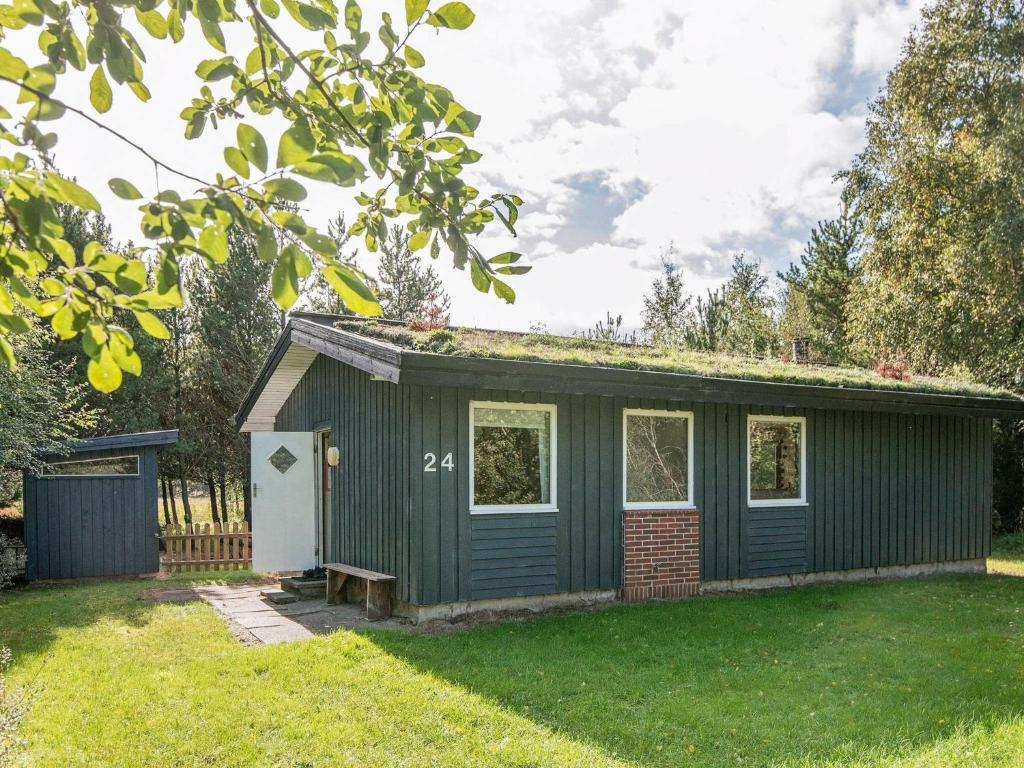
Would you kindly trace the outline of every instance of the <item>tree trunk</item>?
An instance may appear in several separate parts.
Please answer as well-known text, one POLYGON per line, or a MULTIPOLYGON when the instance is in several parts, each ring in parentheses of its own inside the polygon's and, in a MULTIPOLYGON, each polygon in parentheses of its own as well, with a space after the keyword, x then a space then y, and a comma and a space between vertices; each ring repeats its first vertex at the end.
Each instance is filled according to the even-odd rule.
POLYGON ((173 481, 166 482, 166 484, 169 491, 169 495, 171 507, 172 520, 175 525, 179 525, 179 519, 177 509, 175 493, 175 487, 173 481))
POLYGON ((171 521, 168 500, 167 482, 165 477, 161 477, 160 481, 162 497, 162 503, 163 515, 165 527, 170 525, 171 521))
POLYGON ((181 492, 181 498, 184 516, 184 521, 186 525, 191 525, 193 521, 188 491, 188 483, 186 478, 183 474, 179 476, 179 480, 181 492))
POLYGON ((245 443, 245 451, 246 459, 244 463, 244 470, 243 474, 244 482, 243 492, 244 518, 251 528, 252 522, 252 491, 251 462, 249 458, 251 454, 251 435, 246 432, 245 443))
POLYGON ((224 523, 228 522, 227 483, 226 478, 224 473, 221 473, 219 477, 220 504, 221 506, 221 519, 224 523))
POLYGON ((218 513, 217 494, 216 484, 212 475, 207 475, 206 482, 208 487, 211 507, 211 516, 212 522, 217 523, 221 521, 218 513))

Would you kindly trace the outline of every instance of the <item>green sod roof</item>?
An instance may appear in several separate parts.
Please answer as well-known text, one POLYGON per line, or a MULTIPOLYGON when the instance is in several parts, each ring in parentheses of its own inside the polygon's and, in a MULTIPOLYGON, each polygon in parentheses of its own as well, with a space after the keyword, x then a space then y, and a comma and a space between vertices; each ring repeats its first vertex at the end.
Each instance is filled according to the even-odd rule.
POLYGON ((761 359, 728 354, 699 352, 680 349, 628 344, 546 334, 460 328, 420 331, 392 322, 344 318, 330 323, 336 328, 383 341, 407 350, 460 357, 512 360, 687 374, 717 378, 849 388, 1019 399, 1013 393, 969 381, 916 375, 907 380, 885 378, 872 370, 809 364, 798 364, 772 359, 761 359))

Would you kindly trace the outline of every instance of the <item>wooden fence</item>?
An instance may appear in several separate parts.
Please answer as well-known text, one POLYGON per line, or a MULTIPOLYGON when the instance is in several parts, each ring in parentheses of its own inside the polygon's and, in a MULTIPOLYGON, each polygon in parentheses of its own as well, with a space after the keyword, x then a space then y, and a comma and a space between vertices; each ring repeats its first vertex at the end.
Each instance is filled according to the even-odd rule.
POLYGON ((166 526, 161 537, 164 543, 163 563, 171 572, 245 569, 251 567, 251 535, 247 522, 223 523, 166 526))

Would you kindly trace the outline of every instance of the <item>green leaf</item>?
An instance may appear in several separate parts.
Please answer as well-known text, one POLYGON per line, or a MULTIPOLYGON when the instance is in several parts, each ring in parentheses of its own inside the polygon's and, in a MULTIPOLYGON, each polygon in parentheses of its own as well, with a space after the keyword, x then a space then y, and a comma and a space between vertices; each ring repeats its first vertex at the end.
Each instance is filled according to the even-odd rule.
POLYGON ((515 302, 516 295, 513 289, 505 283, 492 275, 491 282, 494 288, 495 295, 504 300, 506 303, 511 304, 515 302))
POLYGON ((140 101, 145 102, 151 98, 151 94, 148 88, 142 83, 138 81, 131 81, 127 83, 129 89, 140 101))
POLYGON ((74 326, 75 324, 76 316, 71 306, 66 304, 54 314, 51 320, 51 326, 59 338, 65 340, 73 338, 77 335, 77 331, 74 326))
POLYGON ((325 265, 323 269, 324 278, 350 309, 358 314, 369 316, 379 316, 382 308, 361 274, 350 266, 338 262, 334 262, 325 265))
POLYGON ((143 197, 142 193, 130 182, 121 178, 113 178, 108 181, 108 185, 113 193, 120 198, 127 200, 137 200, 143 197))
POLYGON ((316 144, 311 132, 305 120, 299 120, 284 132, 280 141, 277 156, 277 166, 282 167, 305 161, 313 155, 316 149, 316 144))
POLYGON ((2 359, 10 370, 17 370, 16 358, 12 346, 3 335, 0 335, 0 359, 2 359))
POLYGON ((167 21, 168 23, 168 31, 172 41, 176 43, 181 41, 184 36, 184 28, 180 13, 176 7, 169 12, 167 21))
POLYGON ((90 101, 93 107, 100 113, 105 113, 112 107, 112 90, 103 71, 102 66, 97 66, 90 79, 90 101))
POLYGON ((0 47, 0 75, 15 80, 20 80, 28 72, 28 67, 24 60, 10 53, 6 48, 0 47))
POLYGON ((170 332, 161 320, 155 315, 150 312, 143 310, 134 310, 133 313, 140 326, 147 334, 156 339, 165 340, 170 339, 170 332))
POLYGON ((446 124, 447 130, 467 136, 472 136, 479 124, 481 119, 479 115, 463 108, 461 105, 453 101, 449 106, 444 119, 446 124))
POLYGON ((472 283, 477 290, 483 293, 488 292, 491 280, 490 276, 478 262, 475 258, 470 263, 470 274, 472 283))
POLYGON ((431 14, 427 21, 431 26, 448 28, 460 30, 468 28, 473 22, 475 18, 474 12, 463 2, 451 2, 444 5, 435 12, 431 14))
POLYGON ((259 4, 262 12, 270 18, 275 19, 277 18, 280 12, 280 7, 276 0, 260 0, 259 4))
POLYGON ((421 53, 410 45, 406 44, 404 48, 404 57, 409 66, 413 68, 419 68, 425 65, 425 60, 421 53))
POLYGON ((217 81, 234 75, 238 69, 233 57, 226 56, 219 59, 210 59, 201 61, 196 68, 196 75, 205 81, 217 81))
POLYGON ((53 251, 60 259, 64 265, 70 268, 74 267, 76 260, 76 255, 73 246, 65 240, 59 238, 45 237, 46 241, 53 251))
POLYGON ((307 177, 323 181, 331 182, 343 186, 351 186, 365 178, 366 170, 361 161, 354 156, 335 152, 328 152, 314 155, 307 160, 296 164, 294 168, 295 172, 307 177))
POLYGON ((137 376, 141 374, 142 370, 141 359, 133 349, 134 343, 130 335, 121 328, 112 328, 111 338, 108 345, 112 356, 115 362, 121 370, 137 376))
POLYGON ((295 245, 288 245, 282 251, 273 268, 271 279, 272 296, 279 307, 286 310, 293 306, 298 297, 301 262, 304 260, 306 266, 311 266, 306 256, 295 245))
POLYGON ((508 251, 500 254, 489 259, 487 263, 494 264, 512 264, 517 262, 522 258, 522 254, 515 252, 508 251))
POLYGON ((264 226, 259 232, 257 239, 257 254, 261 261, 265 263, 271 263, 276 259, 278 246, 273 229, 268 226, 264 226))
POLYGON ((136 7, 135 12, 136 16, 142 26, 153 37, 159 39, 163 39, 167 36, 168 30, 168 26, 167 22, 160 13, 155 10, 141 11, 136 7))
POLYGON ((406 16, 407 24, 410 26, 421 18, 428 5, 429 0, 406 0, 405 5, 406 16))
POLYGON ((224 152, 225 161, 231 169, 244 178, 249 179, 249 164, 243 152, 234 147, 225 147, 224 152))
POLYGON ((219 24, 215 22, 208 21, 204 19, 200 19, 200 23, 204 36, 211 46, 222 53, 226 53, 226 49, 224 36, 219 24))
POLYGON ((209 256, 215 263, 219 264, 226 261, 229 254, 227 233, 224 227, 220 225, 214 224, 203 229, 200 234, 198 243, 200 250, 209 256))
POLYGON ((282 199, 294 202, 300 202, 306 198, 307 194, 305 189, 302 185, 290 178, 283 178, 279 179, 271 179, 264 183, 265 190, 282 199))
POLYGON ((350 32, 354 41, 357 37, 361 28, 362 11, 358 3, 354 0, 347 0, 344 13, 345 22, 345 26, 350 32))
POLYGON ((240 123, 237 128, 236 134, 239 146, 246 159, 258 168, 262 172, 266 172, 268 160, 268 150, 266 142, 258 130, 248 124, 240 123))
POLYGON ((85 210, 100 212, 100 205, 92 194, 77 184, 50 171, 47 175, 47 180, 52 188, 63 200, 85 210))
POLYGON ((90 359, 87 370, 88 379, 94 388, 103 393, 110 393, 119 388, 122 382, 122 373, 120 368, 116 363, 108 347, 104 346, 100 349, 99 356, 90 359))
POLYGON ((409 239, 408 246, 411 251, 417 251, 423 248, 428 244, 430 237, 430 231, 423 230, 412 235, 409 239))

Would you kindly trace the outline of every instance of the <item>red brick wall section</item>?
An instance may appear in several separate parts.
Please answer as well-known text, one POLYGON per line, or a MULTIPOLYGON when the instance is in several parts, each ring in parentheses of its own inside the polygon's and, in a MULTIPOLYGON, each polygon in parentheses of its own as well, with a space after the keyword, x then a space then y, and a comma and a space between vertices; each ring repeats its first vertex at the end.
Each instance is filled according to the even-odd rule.
POLYGON ((625 510, 624 515, 624 574, 622 599, 629 602, 690 596, 697 595, 700 585, 699 562, 699 512, 695 510, 625 510))

